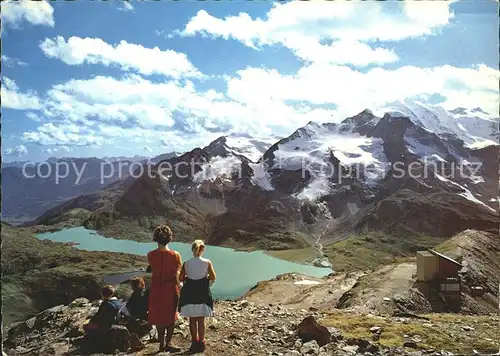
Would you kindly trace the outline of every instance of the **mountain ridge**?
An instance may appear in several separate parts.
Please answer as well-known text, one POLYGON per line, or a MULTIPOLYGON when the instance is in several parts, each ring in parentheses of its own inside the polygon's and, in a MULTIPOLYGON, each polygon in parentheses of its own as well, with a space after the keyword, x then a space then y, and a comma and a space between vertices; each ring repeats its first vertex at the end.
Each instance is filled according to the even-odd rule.
POLYGON ((368 109, 339 123, 310 123, 270 146, 256 163, 228 145, 227 137, 221 137, 202 148, 196 148, 179 156, 148 166, 148 173, 93 196, 78 198, 65 206, 48 212, 30 224, 61 225, 61 216, 76 208, 88 211, 87 217, 77 223, 115 237, 128 228, 141 233, 133 237, 128 232, 124 238, 146 239, 154 224, 167 222, 172 225, 181 241, 191 240, 193 236, 205 236, 207 243, 240 248, 277 249, 302 248, 316 245, 320 230, 325 241, 332 241, 349 232, 357 232, 369 229, 386 231, 392 234, 413 235, 424 234, 447 237, 467 228, 494 230, 499 224, 497 200, 498 182, 498 145, 489 145, 481 149, 469 148, 463 140, 453 133, 436 133, 420 126, 409 117, 387 113, 378 118, 368 109), (435 201, 428 199, 428 195, 435 197, 435 201), (476 163, 480 167, 473 172, 476 163))

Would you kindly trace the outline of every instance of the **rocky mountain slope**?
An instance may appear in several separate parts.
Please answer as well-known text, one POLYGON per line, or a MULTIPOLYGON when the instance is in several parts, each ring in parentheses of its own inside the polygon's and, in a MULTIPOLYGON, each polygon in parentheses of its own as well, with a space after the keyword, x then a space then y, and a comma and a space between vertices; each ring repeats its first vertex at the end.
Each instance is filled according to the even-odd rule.
POLYGON ((204 236, 210 244, 275 250, 313 246, 321 250, 323 245, 342 239, 348 234, 366 231, 382 231, 395 236, 416 236, 427 235, 445 238, 468 228, 495 231, 500 223, 498 199, 499 146, 492 141, 493 126, 484 122, 494 123, 495 118, 488 118, 478 111, 470 113, 459 110, 454 114, 421 106, 389 111, 380 117, 366 110, 339 123, 310 123, 270 146, 256 162, 254 153, 263 151, 264 143, 245 137, 222 137, 203 148, 199 148, 148 167, 139 178, 123 181, 89 196, 81 196, 45 213, 35 224, 53 225, 64 221, 72 209, 83 209, 88 213, 76 223, 98 230, 106 235, 137 239, 148 239, 150 230, 156 224, 166 222, 172 225, 179 240, 191 240, 193 236, 204 236), (470 121, 468 125, 478 129, 469 135, 465 125, 460 123, 465 114, 470 121), (242 147, 236 149, 234 142, 242 147))

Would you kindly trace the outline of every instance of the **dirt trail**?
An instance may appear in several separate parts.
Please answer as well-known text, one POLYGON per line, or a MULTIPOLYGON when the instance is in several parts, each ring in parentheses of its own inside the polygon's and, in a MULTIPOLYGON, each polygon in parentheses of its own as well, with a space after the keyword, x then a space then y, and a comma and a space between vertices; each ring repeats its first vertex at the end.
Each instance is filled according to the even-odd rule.
POLYGON ((335 307, 342 295, 353 287, 356 283, 358 279, 364 273, 341 274, 327 278, 314 278, 307 276, 296 274, 289 274, 281 276, 276 280, 259 283, 257 287, 245 295, 246 300, 261 304, 276 304, 298 309, 306 309, 310 308, 327 309, 335 307))
POLYGON ((338 307, 345 309, 354 309, 360 313, 381 312, 392 312, 393 303, 389 303, 395 296, 404 295, 411 289, 415 281, 416 267, 415 263, 402 263, 382 267, 370 273, 360 272, 334 275, 327 278, 316 278, 295 274, 289 274, 281 276, 276 280, 259 283, 257 287, 246 295, 247 300, 263 304, 278 304, 293 308, 305 309, 309 308, 326 309, 338 307))
POLYGON ((345 309, 349 309, 353 308, 360 312, 365 313, 375 311, 378 313, 391 313, 394 309, 393 299, 407 294, 412 288, 416 279, 416 263, 399 263, 401 264, 390 265, 379 268, 367 275, 359 278, 357 285, 342 297, 338 306, 345 309))

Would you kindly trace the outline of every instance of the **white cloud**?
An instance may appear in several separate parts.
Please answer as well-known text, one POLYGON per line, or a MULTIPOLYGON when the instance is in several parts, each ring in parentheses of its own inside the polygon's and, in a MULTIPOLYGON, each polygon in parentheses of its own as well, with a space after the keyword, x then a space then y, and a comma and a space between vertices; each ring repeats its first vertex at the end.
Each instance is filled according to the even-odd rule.
POLYGON ((41 122, 42 120, 42 118, 37 114, 33 112, 27 112, 26 115, 28 118, 36 122, 41 122))
POLYGON ((436 30, 448 24, 453 17, 450 7, 451 1, 414 4, 413 2, 406 2, 388 5, 380 2, 366 2, 336 1, 334 2, 290 2, 283 4, 275 3, 264 19, 259 18, 253 19, 245 13, 220 19, 209 14, 204 10, 200 10, 188 23, 182 31, 177 32, 182 35, 189 36, 201 34, 228 39, 233 38, 251 46, 280 43, 298 33, 302 35, 317 39, 349 39, 363 41, 376 40, 391 41, 432 34, 436 30))
POLYGON ((137 76, 129 76, 121 80, 109 77, 98 76, 89 80, 71 80, 62 84, 55 85, 48 93, 48 98, 46 102, 46 110, 49 115, 64 117, 74 122, 91 126, 97 122, 101 124, 114 124, 122 126, 135 126, 143 128, 164 127, 168 128, 174 125, 172 113, 181 97, 183 89, 172 82, 163 84, 156 84, 137 76))
POLYGON ((235 100, 252 105, 265 101, 270 97, 283 102, 290 101, 306 102, 312 105, 332 104, 337 106, 337 121, 361 111, 366 108, 375 108, 386 103, 422 95, 440 94, 446 98, 445 107, 454 108, 460 106, 473 108, 478 106, 494 114, 498 111, 498 86, 499 72, 484 65, 473 68, 459 68, 448 66, 425 68, 406 66, 391 70, 375 68, 365 72, 360 72, 344 66, 316 63, 302 68, 294 75, 282 75, 275 70, 266 70, 258 68, 248 68, 238 72, 238 76, 227 80, 228 90, 226 95, 235 100))
POLYGON ((143 147, 147 152, 148 148, 160 146, 168 151, 184 151, 203 146, 221 135, 218 133, 194 133, 186 137, 185 133, 175 130, 161 131, 138 128, 125 128, 114 125, 103 125, 88 127, 78 126, 66 120, 54 125, 51 123, 39 126, 36 130, 26 132, 22 135, 24 140, 46 146, 61 145, 69 148, 86 146, 92 148, 113 147, 115 148, 126 143, 127 147, 143 147))
POLYGON ((18 66, 27 66, 28 64, 16 58, 12 58, 2 54, 1 59, 3 64, 9 67, 18 66))
POLYGON ((123 7, 119 8, 118 9, 122 11, 129 12, 133 12, 134 10, 134 8, 130 0, 122 0, 123 2, 123 7))
POLYGON ((56 145, 79 146, 87 146, 94 145, 99 146, 104 143, 104 138, 96 136, 89 130, 64 121, 63 123, 56 126, 52 123, 46 123, 38 127, 36 131, 28 131, 23 134, 23 139, 29 142, 36 143, 42 145, 56 145))
POLYGON ((145 151, 150 153, 153 152, 152 148, 148 146, 145 146, 144 149, 145 151))
POLYGON ((273 118, 269 121, 275 128, 280 127, 288 132, 292 125, 302 124, 310 120, 310 117, 327 116, 332 115, 326 110, 314 110, 305 106, 294 108, 271 98, 249 104, 230 100, 220 93, 213 90, 198 93, 192 82, 188 82, 183 85, 175 82, 155 83, 135 75, 131 75, 120 79, 100 76, 87 80, 72 80, 55 86, 49 91, 46 114, 61 117, 90 126, 97 120, 100 124, 113 124, 126 128, 132 126, 147 129, 162 127, 169 129, 174 126, 181 130, 191 133, 212 131, 225 132, 229 131, 265 134, 270 132, 270 128, 262 124, 264 118, 273 118))
POLYGON ((40 47, 47 57, 59 59, 69 65, 80 65, 84 63, 97 64, 108 66, 118 66, 125 71, 136 71, 144 75, 151 75, 156 74, 174 78, 176 79, 184 77, 195 78, 201 78, 202 74, 197 70, 184 53, 179 53, 169 49, 163 51, 157 47, 153 48, 147 48, 140 45, 129 43, 123 40, 118 44, 114 45, 106 42, 98 38, 89 38, 71 37, 66 41, 63 37, 59 36, 53 39, 48 38, 41 42, 40 47))
POLYGON ((252 19, 247 13, 221 18, 214 17, 202 9, 187 23, 184 29, 175 31, 170 35, 193 36, 198 34, 214 38, 233 39, 257 50, 264 46, 280 44, 291 50, 296 56, 304 60, 343 64, 349 63, 359 66, 365 66, 371 63, 381 64, 397 61, 397 56, 393 51, 383 48, 372 48, 363 42, 376 40, 385 41, 396 41, 408 38, 434 34, 439 29, 448 24, 453 15, 449 7, 451 2, 431 2, 415 4, 411 1, 402 3, 368 2, 335 1, 329 2, 295 2, 281 4, 275 3, 264 18, 252 19), (323 43, 332 42, 329 46, 323 43))
POLYGON ((304 60, 312 62, 322 62, 336 64, 351 64, 355 66, 363 67, 372 64, 381 64, 397 62, 399 58, 394 51, 383 48, 373 48, 368 45, 358 41, 348 39, 344 39, 334 42, 330 45, 322 45, 316 41, 312 41, 306 37, 302 37, 298 35, 286 40, 286 46, 294 51, 296 56, 304 60))
POLYGON ((23 145, 19 145, 14 148, 8 148, 4 150, 4 155, 19 157, 27 154, 28 152, 27 148, 23 145))
POLYGON ((15 81, 9 78, 4 76, 2 82, 1 92, 2 106, 5 108, 21 110, 36 110, 41 109, 42 105, 36 93, 30 91, 25 93, 21 92, 18 86, 15 81))
MULTIPOLYGON (((180 150, 180 147, 191 147, 196 143, 208 143, 207 139, 234 132, 245 133, 256 136, 268 135, 272 133, 288 134, 298 126, 312 120, 326 121, 332 114, 332 110, 313 108, 307 105, 289 106, 282 101, 269 98, 253 103, 247 103, 229 99, 223 94, 212 89, 205 91, 197 91, 193 83, 187 81, 183 84, 174 81, 160 82, 153 82, 137 75, 128 75, 120 79, 101 76, 86 80, 71 80, 54 86, 47 93, 42 111, 45 123, 35 130, 25 132, 24 139, 46 145, 71 145, 86 146, 92 144, 109 144, 123 140, 153 147, 163 144, 171 149, 180 150)), ((35 119, 39 117, 36 113, 28 113, 28 117, 35 119)))
POLYGON ((53 15, 54 9, 47 1, 17 1, 7 0, 1 2, 2 22, 2 28, 6 25, 16 28, 20 27, 21 23, 25 21, 33 25, 38 25, 54 27, 55 23, 53 15))
POLYGON ((57 154, 60 153, 68 153, 72 152, 72 148, 67 146, 55 146, 57 147, 48 148, 44 150, 47 153, 51 155, 57 154))

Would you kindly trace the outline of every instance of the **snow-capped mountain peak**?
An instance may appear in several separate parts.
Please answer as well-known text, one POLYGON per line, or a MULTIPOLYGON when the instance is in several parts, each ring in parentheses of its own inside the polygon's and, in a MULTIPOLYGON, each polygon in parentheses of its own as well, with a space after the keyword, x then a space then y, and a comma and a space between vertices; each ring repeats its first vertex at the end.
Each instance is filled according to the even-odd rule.
POLYGON ((274 143, 282 137, 271 136, 266 138, 254 137, 246 134, 234 133, 225 137, 225 144, 228 150, 234 154, 241 155, 246 157, 253 162, 257 162, 262 156, 274 143))
POLYGON ((407 117, 414 123, 430 132, 440 135, 453 135, 464 141, 467 146, 474 146, 488 144, 497 144, 495 137, 494 122, 498 119, 484 112, 481 108, 469 109, 461 107, 448 111, 439 105, 431 105, 416 101, 407 100, 391 103, 377 109, 377 113, 382 114, 386 113, 394 117, 399 117, 403 116, 407 117))
POLYGON ((229 135, 220 137, 213 141, 203 149, 212 156, 220 156, 224 157, 229 156, 235 156, 255 162, 257 162, 260 158, 269 148, 273 144, 281 138, 275 137, 261 138, 253 137, 247 134, 234 133, 229 135))

